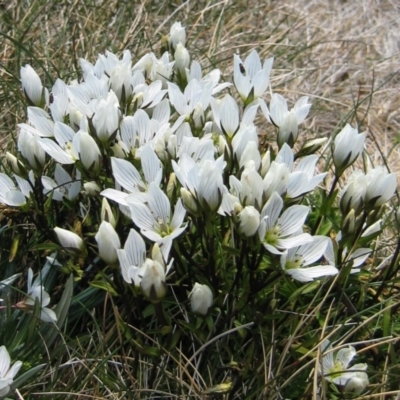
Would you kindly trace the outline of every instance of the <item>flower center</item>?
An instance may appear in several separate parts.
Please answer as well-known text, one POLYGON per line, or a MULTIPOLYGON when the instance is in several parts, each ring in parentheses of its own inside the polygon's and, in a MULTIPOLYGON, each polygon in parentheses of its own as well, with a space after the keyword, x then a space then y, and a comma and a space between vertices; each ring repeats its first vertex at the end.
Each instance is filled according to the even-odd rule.
POLYGON ((163 237, 170 235, 172 232, 171 227, 163 220, 159 218, 157 222, 158 222, 159 228, 159 234, 163 237))
POLYGON ((265 237, 265 241, 270 244, 276 244, 276 243, 280 236, 280 230, 279 226, 274 226, 272 229, 267 232, 265 237))
POLYGON ((342 361, 335 361, 334 365, 333 366, 328 372, 328 373, 331 378, 335 378, 339 376, 344 370, 344 368, 341 362, 342 361))
POLYGON ((287 261, 285 265, 285 269, 287 270, 290 269, 294 269, 298 268, 302 266, 302 257, 297 255, 292 259, 287 261))

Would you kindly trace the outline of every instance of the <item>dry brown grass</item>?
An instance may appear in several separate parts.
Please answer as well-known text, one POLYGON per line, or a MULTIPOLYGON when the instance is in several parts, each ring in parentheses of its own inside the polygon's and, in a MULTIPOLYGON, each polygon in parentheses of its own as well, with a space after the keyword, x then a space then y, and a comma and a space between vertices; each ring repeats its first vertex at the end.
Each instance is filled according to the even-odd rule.
POLYGON ((92 60, 107 49, 117 52, 127 48, 138 57, 152 47, 156 52, 159 48, 161 34, 166 34, 173 21, 181 20, 188 30, 190 47, 198 57, 224 69, 225 77, 229 80, 229 72, 226 68, 234 52, 246 55, 251 48, 256 48, 265 56, 276 56, 272 87, 293 101, 304 93, 311 97, 313 108, 308 123, 308 135, 329 136, 345 118, 359 123, 361 129, 369 129, 371 145, 376 141, 372 154, 375 162, 381 157, 377 145, 397 170, 398 149, 390 153, 397 142, 397 131, 400 125, 400 101, 398 88, 400 61, 400 6, 391 0, 366 0, 358 2, 349 1, 311 0, 277 2, 272 0, 261 3, 254 1, 204 1, 190 2, 148 1, 136 2, 122 1, 84 0, 49 2, 42 0, 22 3, 14 0, 2 6, 1 33, 8 35, 1 38, 1 101, 0 134, 4 137, 15 132, 15 123, 24 118, 18 87, 19 67, 28 62, 41 72, 47 84, 58 76, 67 79, 76 76, 80 56, 92 60))

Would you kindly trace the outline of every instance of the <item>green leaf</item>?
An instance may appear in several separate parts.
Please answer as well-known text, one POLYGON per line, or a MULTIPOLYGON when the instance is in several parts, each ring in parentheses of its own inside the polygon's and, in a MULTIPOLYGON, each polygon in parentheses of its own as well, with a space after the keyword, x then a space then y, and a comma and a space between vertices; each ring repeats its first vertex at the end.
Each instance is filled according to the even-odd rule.
POLYGON ((14 390, 20 387, 27 381, 42 369, 46 367, 48 365, 46 364, 41 364, 37 366, 32 368, 13 381, 11 385, 10 386, 11 390, 14 390))
POLYGON ((97 280, 90 282, 90 286, 100 289, 101 289, 109 293, 113 296, 118 296, 118 294, 114 288, 111 282, 107 280, 104 280, 104 277, 102 277, 98 280, 97 280))
POLYGON ((161 355, 161 351, 159 348, 155 347, 144 347, 141 349, 141 353, 150 356, 154 357, 158 357, 161 355))
POLYGON ((309 293, 315 290, 319 287, 320 283, 319 279, 309 283, 302 286, 293 292, 294 293, 290 296, 288 301, 290 302, 296 299, 299 295, 309 293))
POLYGON ((74 282, 73 275, 71 274, 65 286, 65 288, 61 298, 59 302, 54 310, 57 316, 57 322, 55 325, 51 325, 51 328, 47 331, 45 335, 44 335, 47 346, 51 346, 57 336, 65 321, 68 314, 69 308, 71 303, 73 292, 73 286, 74 282))

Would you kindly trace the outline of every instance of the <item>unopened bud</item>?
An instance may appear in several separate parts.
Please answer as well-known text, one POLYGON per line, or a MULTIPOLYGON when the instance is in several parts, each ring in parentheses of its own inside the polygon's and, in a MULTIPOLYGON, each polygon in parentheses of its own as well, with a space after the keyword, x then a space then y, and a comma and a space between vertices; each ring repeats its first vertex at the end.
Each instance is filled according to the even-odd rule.
POLYGON ((83 184, 85 192, 88 196, 95 196, 99 195, 102 190, 102 189, 96 182, 92 181, 88 182, 87 182, 83 184))
POLYGON ((314 154, 325 144, 328 139, 329 138, 318 138, 316 139, 310 140, 305 142, 301 148, 298 153, 295 154, 295 158, 300 158, 305 156, 314 154))
POLYGON ((345 218, 342 225, 342 234, 345 236, 351 234, 355 232, 356 222, 356 218, 354 209, 351 209, 350 211, 345 218))
POLYGON ((210 288, 206 285, 200 284, 196 282, 189 296, 190 300, 191 308, 193 312, 202 315, 206 315, 213 302, 213 295, 210 288))
MULTIPOLYGON (((142 279, 140 284, 143 292, 146 297, 153 303, 158 303, 165 297, 166 291, 165 273, 164 266, 159 261, 147 259, 144 264, 144 271, 142 279)), ((155 246, 159 247, 157 244, 155 246)))
POLYGON ((28 177, 28 172, 25 167, 19 159, 9 152, 6 153, 6 158, 11 169, 14 174, 25 179, 29 178, 28 177))
POLYGON ((183 204, 186 210, 191 214, 195 216, 199 216, 201 213, 197 201, 191 192, 185 188, 181 188, 181 190, 180 190, 183 202, 183 204))
POLYGON ((173 199, 173 195, 177 185, 177 182, 175 173, 171 173, 169 178, 167 186, 166 193, 169 199, 173 199))
POLYGON ((240 213, 238 216, 239 220, 239 232, 247 237, 253 236, 257 231, 259 227, 260 223, 260 215, 259 211, 252 206, 246 206, 240 213))
POLYGON ((101 216, 101 220, 107 222, 111 224, 113 228, 115 228, 117 224, 117 220, 106 198, 104 197, 102 201, 101 216))

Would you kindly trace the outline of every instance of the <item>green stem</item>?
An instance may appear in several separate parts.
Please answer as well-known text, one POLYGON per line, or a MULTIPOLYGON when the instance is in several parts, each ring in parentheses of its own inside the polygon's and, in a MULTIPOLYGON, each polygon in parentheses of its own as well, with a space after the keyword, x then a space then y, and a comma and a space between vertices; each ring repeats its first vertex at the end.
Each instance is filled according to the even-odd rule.
MULTIPOLYGON (((320 214, 317 220, 313 230, 312 233, 314 235, 318 232, 325 216, 323 212, 322 214, 320 214)), ((327 202, 331 198, 335 190, 337 184, 339 180, 340 176, 336 175, 335 176, 335 177, 331 187, 330 191, 328 195, 327 202)))

